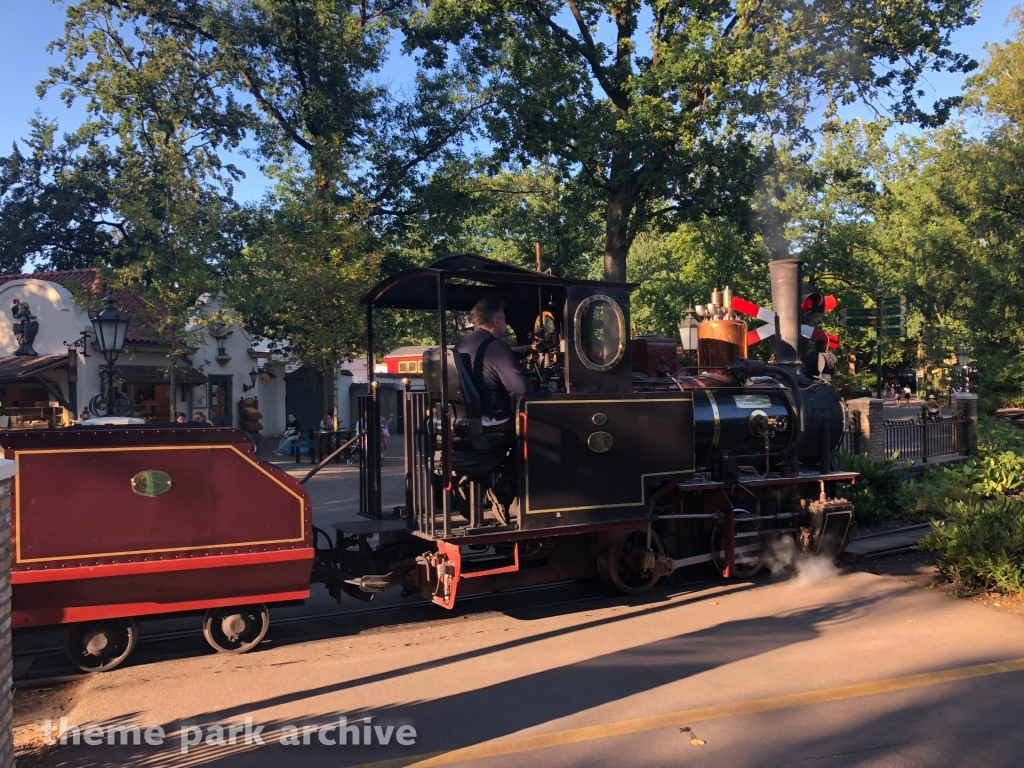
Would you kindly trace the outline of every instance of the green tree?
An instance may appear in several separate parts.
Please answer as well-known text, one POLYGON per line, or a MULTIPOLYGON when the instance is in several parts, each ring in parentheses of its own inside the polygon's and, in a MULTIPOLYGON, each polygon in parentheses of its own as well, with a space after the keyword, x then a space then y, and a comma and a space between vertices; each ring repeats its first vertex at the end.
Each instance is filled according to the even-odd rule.
POLYGON ((0 159, 0 269, 5 273, 21 272, 27 265, 39 269, 71 269, 91 266, 95 259, 104 257, 114 244, 115 223, 104 217, 110 214, 107 181, 112 170, 109 166, 111 159, 87 137, 72 136, 57 144, 57 123, 45 121, 37 116, 31 120, 24 153, 15 143, 9 156, 0 159))
POLYGON ((200 165, 209 188, 223 191, 226 199, 238 171, 222 160, 225 150, 248 152, 279 185, 265 202, 245 212, 247 249, 226 248, 210 261, 215 276, 231 271, 232 300, 246 321, 327 374, 335 369, 325 352, 354 355, 353 340, 361 335, 362 322, 353 302, 382 275, 382 265, 401 263, 401 254, 393 245, 426 220, 458 176, 445 172, 463 158, 457 141, 473 124, 485 102, 465 97, 450 82, 458 73, 419 77, 406 94, 393 93, 378 80, 393 31, 412 4, 404 1, 277 0, 84 0, 69 8, 66 35, 54 45, 66 54, 67 64, 50 78, 67 86, 69 97, 84 96, 96 113, 109 116, 145 107, 150 113, 144 132, 194 132, 187 159, 200 165), (268 275, 298 276, 279 291, 285 300, 263 310, 268 275), (337 312, 340 301, 352 302, 353 311, 337 312), (325 302, 323 292, 330 289, 337 298, 325 302), (356 221, 361 229, 358 237, 350 237, 356 221))
MULTIPOLYGON (((63 101, 84 100, 90 116, 55 155, 72 157, 81 173, 67 180, 66 189, 73 193, 83 183, 103 192, 90 223, 108 235, 97 261, 111 283, 131 287, 144 301, 149 322, 143 325, 153 340, 166 346, 173 361, 195 344, 204 319, 196 301, 205 294, 219 294, 222 265, 241 244, 237 207, 231 199, 232 183, 240 177, 238 170, 221 162, 218 150, 239 147, 247 111, 220 92, 211 78, 216 66, 208 51, 190 57, 153 29, 125 24, 114 4, 87 2, 69 8, 65 37, 52 45, 65 54, 65 64, 51 69, 48 79, 40 85, 40 94, 57 87, 63 101)), ((174 363, 170 369, 173 412, 174 363)))
POLYGON ((746 222, 766 153, 756 133, 808 138, 807 115, 822 102, 830 119, 841 106, 859 100, 880 104, 898 119, 936 125, 946 119, 956 99, 939 100, 929 109, 920 108, 918 80, 927 71, 966 71, 975 63, 949 49, 950 31, 974 22, 974 0, 945 0, 935 3, 908 2, 881 14, 875 4, 861 0, 831 0, 820 3, 789 2, 685 3, 672 0, 570 0, 564 5, 537 0, 435 0, 413 18, 406 42, 429 70, 461 73, 467 98, 486 98, 496 106, 483 117, 497 164, 551 162, 567 174, 577 172, 602 202, 604 225, 604 274, 610 280, 625 280, 629 248, 639 232, 711 216, 746 222))

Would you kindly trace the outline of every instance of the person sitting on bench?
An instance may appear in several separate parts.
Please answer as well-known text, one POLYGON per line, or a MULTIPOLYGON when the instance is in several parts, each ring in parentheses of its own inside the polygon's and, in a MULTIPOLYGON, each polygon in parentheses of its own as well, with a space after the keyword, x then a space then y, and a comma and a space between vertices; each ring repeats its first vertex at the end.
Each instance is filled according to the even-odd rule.
POLYGON ((469 373, 481 399, 482 423, 485 433, 505 435, 507 439, 494 442, 494 449, 509 453, 498 469, 499 478, 487 492, 494 514, 502 524, 508 524, 508 512, 517 494, 517 451, 508 451, 515 439, 515 423, 513 419, 513 396, 520 397, 534 391, 527 374, 518 360, 536 349, 533 345, 510 347, 504 340, 507 327, 503 300, 493 297, 485 297, 475 304, 469 317, 475 329, 458 341, 454 347, 455 354, 466 354, 470 359, 469 373))

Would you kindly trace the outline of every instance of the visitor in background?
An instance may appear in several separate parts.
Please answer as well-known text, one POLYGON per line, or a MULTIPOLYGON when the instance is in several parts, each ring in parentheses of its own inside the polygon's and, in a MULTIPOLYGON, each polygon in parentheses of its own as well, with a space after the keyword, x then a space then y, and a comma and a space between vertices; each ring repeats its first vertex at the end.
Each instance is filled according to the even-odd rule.
POLYGON ((273 452, 276 455, 284 455, 294 441, 298 439, 301 433, 301 426, 294 414, 288 414, 286 428, 279 443, 278 449, 273 452))

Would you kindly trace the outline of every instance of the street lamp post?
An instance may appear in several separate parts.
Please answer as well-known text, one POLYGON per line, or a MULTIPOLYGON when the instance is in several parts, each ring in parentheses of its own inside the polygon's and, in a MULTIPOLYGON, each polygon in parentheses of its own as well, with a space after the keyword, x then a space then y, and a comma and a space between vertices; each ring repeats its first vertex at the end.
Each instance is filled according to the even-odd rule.
POLYGON ((107 364, 106 369, 101 372, 107 382, 107 392, 106 415, 116 415, 117 407, 117 394, 115 390, 116 362, 123 348, 130 319, 116 310, 114 296, 109 295, 104 299, 105 307, 92 320, 97 345, 107 364))
POLYGON ((686 352, 690 353, 691 361, 695 357, 699 341, 699 331, 698 333, 699 322, 695 316, 695 311, 692 306, 686 311, 686 316, 678 325, 682 349, 686 352))
POLYGON ((969 366, 970 356, 969 352, 962 342, 956 352, 957 364, 960 382, 959 383, 961 391, 967 391, 967 383, 969 380, 969 366))

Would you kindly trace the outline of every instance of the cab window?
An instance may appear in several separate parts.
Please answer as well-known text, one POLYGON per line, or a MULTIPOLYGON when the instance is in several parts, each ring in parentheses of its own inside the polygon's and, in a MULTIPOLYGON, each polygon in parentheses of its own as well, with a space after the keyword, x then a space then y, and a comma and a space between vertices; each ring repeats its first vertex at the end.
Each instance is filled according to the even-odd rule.
POLYGON ((591 296, 584 300, 577 308, 575 320, 576 351, 584 364, 593 370, 602 371, 610 370, 622 359, 625 349, 626 330, 623 313, 615 301, 606 296, 591 296))

